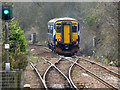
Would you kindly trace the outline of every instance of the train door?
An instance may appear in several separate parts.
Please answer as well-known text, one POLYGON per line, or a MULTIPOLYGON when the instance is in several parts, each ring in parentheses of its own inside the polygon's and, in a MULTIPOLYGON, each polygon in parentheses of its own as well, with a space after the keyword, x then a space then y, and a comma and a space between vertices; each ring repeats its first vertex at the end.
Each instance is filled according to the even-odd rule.
POLYGON ((70 43, 70 25, 68 24, 69 25, 64 25, 64 43, 70 43))
POLYGON ((66 44, 71 42, 71 23, 69 22, 64 22, 62 26, 63 28, 62 27, 63 31, 62 29, 63 42, 64 43, 66 44))

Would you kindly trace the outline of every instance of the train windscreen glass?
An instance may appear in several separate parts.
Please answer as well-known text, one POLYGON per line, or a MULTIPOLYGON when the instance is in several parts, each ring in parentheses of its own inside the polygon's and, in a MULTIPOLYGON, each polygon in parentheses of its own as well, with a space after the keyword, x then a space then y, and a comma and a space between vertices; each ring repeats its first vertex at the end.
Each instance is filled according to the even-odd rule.
POLYGON ((57 33, 61 33, 61 26, 57 26, 57 33))
POLYGON ((77 26, 72 26, 72 32, 75 33, 77 32, 77 26))

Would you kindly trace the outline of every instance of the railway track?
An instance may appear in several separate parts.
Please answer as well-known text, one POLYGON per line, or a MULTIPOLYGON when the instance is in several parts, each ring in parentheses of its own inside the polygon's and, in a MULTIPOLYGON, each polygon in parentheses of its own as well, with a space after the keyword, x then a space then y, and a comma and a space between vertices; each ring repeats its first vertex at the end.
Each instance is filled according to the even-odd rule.
MULTIPOLYGON (((79 64, 76 62, 78 62, 80 58, 83 58, 81 57, 77 57, 76 55, 76 59, 77 58, 75 62, 73 61, 72 60, 73 64, 70 66, 69 73, 69 78, 72 83, 73 84, 75 88, 77 88, 75 84, 73 82, 71 78, 71 74, 73 66, 76 65, 80 67, 86 71, 87 73, 88 74, 93 77, 95 78, 102 83, 107 86, 107 87, 116 89, 118 87, 116 87, 103 79, 97 75, 93 73, 89 70, 85 68, 79 64)), ((99 66, 111 74, 117 77, 120 77, 120 75, 117 73, 108 69, 105 67, 101 65, 96 63, 96 62, 91 61, 87 59, 86 61, 91 62, 89 63, 95 64, 99 66)), ((84 57, 84 59, 85 59, 85 58, 84 57)), ((70 59, 70 61, 71 61, 71 60, 70 59)))
POLYGON ((46 85, 44 80, 42 78, 40 74, 37 69, 31 61, 30 64, 31 67, 37 75, 40 80, 41 85, 40 88, 45 89, 47 89, 47 85, 46 85))
POLYGON ((55 63, 55 66, 58 68, 68 77, 68 75, 69 69, 72 63, 70 61, 66 60, 63 58, 61 60, 55 63))
POLYGON ((86 61, 92 64, 94 64, 102 68, 114 76, 118 77, 119 78, 120 78, 120 74, 117 73, 101 65, 93 61, 91 61, 88 59, 81 57, 78 58, 86 61))
POLYGON ((87 74, 98 80, 100 82, 107 86, 109 88, 116 89, 118 88, 114 86, 100 77, 93 73, 89 70, 84 67, 78 63, 79 59, 79 57, 75 62, 71 60, 67 59, 68 60, 74 63, 73 64, 71 67, 71 71, 73 68, 74 66, 75 68, 75 65, 79 66, 80 68, 84 70, 87 74))
MULTIPOLYGON (((69 71, 69 78, 71 82, 74 86, 77 90, 78 89, 76 85, 74 83, 71 77, 72 69, 75 64, 78 60, 78 58, 76 58, 75 62, 70 66, 69 71)), ((83 86, 83 88, 84 88, 84 87, 83 86)))
MULTIPOLYGON (((62 58, 62 60, 54 64, 68 77, 74 89, 75 88, 77 90, 78 90, 78 89, 74 83, 73 82, 71 78, 71 74, 72 70, 71 68, 73 64, 74 63, 72 63, 68 60, 64 59, 63 55, 62 58)), ((72 58, 71 58, 72 60, 74 59, 72 58)), ((82 87, 80 88, 85 88, 83 87, 82 87)), ((74 60, 75 61, 77 58, 74 60)))
MULTIPOLYGON (((58 64, 63 58, 61 58, 53 64, 54 63, 52 63, 44 58, 43 57, 44 60, 50 64, 50 65, 46 71, 43 77, 43 80, 46 81, 46 78, 48 73, 50 72, 51 68, 54 68, 55 71, 56 69, 58 73, 63 77, 64 77, 63 86, 63 88, 75 88, 74 85, 75 87, 74 83, 71 83, 71 82, 67 76, 54 64, 58 64), (67 80, 67 85, 65 85, 66 83, 67 80)), ((61 79, 63 79, 62 77, 61 79)), ((59 81, 59 80, 58 79, 58 81, 59 81)), ((46 82, 46 83, 47 83, 48 82, 46 82)), ((55 83, 55 82, 54 81, 54 83, 55 83)), ((50 86, 50 85, 49 84, 49 86, 50 86)))
POLYGON ((110 83, 116 87, 119 88, 118 82, 120 79, 119 74, 112 71, 101 65, 87 59, 85 59, 79 58, 81 59, 77 62, 79 63, 83 66, 90 71, 94 73, 105 80, 106 81, 110 83), (87 65, 87 66, 86 67, 86 65, 87 65))
MULTIPOLYGON (((71 74, 74 68, 72 68, 77 66, 86 72, 86 73, 94 78, 108 87, 108 88, 117 89, 116 86, 113 85, 106 81, 102 78, 92 72, 80 64, 78 61, 80 61, 80 59, 84 59, 85 61, 96 65, 102 68, 107 72, 108 72, 113 75, 119 78, 120 78, 120 75, 117 73, 112 71, 105 67, 101 65, 96 63, 96 62, 91 61, 88 59, 83 58, 81 57, 77 57, 76 55, 75 60, 75 61, 69 59, 63 58, 65 57, 60 58, 59 60, 54 63, 53 63, 49 61, 44 58, 41 59, 44 59, 45 62, 49 63, 50 66, 48 67, 43 76, 43 79, 41 76, 41 78, 39 77, 41 80, 43 84, 42 88, 43 87, 47 88, 51 88, 51 87, 48 82, 50 82, 51 74, 54 76, 59 76, 55 78, 59 78, 61 77, 63 84, 60 84, 64 86, 57 87, 59 88, 61 87, 64 88, 73 88, 78 89, 78 88, 74 83, 71 77, 71 74), (65 61, 65 59, 67 60, 66 62, 70 61, 71 62, 72 62, 70 66, 69 65, 69 69, 68 72, 65 72, 60 69, 60 66, 63 64, 60 62, 65 61), (67 86, 66 84, 67 82, 67 86), (46 87, 45 86, 46 84, 46 87)), ((46 47, 45 48, 47 50, 49 50, 52 51, 46 47)), ((59 86, 59 85, 55 84, 58 86, 59 86)), ((53 78, 55 77, 52 77, 52 79, 53 78)))

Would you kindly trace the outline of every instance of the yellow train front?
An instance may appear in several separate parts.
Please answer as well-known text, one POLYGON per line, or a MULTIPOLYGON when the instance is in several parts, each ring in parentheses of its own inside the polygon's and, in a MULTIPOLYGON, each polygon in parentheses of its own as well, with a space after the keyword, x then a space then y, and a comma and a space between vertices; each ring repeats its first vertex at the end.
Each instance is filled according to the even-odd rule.
POLYGON ((47 32, 48 40, 48 44, 49 48, 56 52, 60 54, 67 55, 73 55, 75 52, 76 54, 79 48, 80 37, 79 22, 75 19, 67 17, 63 17, 65 18, 57 18, 53 19, 48 22, 48 34, 47 32))

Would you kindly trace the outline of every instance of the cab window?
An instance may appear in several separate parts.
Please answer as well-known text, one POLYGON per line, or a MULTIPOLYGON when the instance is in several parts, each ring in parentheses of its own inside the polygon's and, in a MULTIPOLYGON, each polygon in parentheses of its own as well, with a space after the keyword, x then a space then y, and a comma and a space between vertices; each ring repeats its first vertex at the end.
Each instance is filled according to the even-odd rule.
POLYGON ((75 33, 77 32, 77 26, 72 26, 72 32, 75 33))
POLYGON ((57 23, 56 25, 61 25, 61 23, 57 23))
POLYGON ((61 26, 57 26, 57 33, 61 33, 61 26))
POLYGON ((72 25, 76 25, 76 23, 72 23, 72 25))

